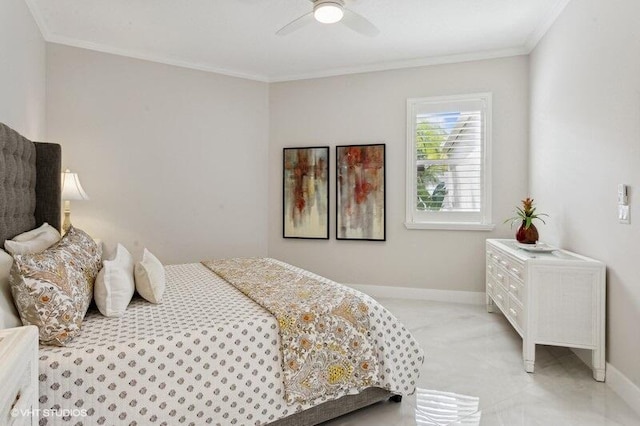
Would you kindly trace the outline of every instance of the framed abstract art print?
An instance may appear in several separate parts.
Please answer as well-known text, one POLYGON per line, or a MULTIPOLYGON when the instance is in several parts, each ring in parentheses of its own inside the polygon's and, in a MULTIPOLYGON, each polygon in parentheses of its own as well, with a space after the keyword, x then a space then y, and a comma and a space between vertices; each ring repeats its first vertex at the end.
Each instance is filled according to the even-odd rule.
POLYGON ((359 240, 386 241, 385 152, 385 144, 372 144, 370 145, 352 145, 336 147, 336 238, 340 240, 359 240))
POLYGON ((283 157, 283 238, 329 239, 329 146, 318 147, 284 148, 283 157))

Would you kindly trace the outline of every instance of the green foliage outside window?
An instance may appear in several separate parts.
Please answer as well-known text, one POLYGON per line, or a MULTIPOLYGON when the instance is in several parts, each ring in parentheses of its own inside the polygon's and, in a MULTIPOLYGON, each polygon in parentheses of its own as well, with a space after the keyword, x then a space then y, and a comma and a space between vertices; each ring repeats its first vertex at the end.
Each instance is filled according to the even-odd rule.
MULTIPOLYGON (((446 185, 442 178, 444 173, 448 171, 448 166, 445 164, 432 164, 428 165, 419 165, 417 172, 417 210, 441 210, 447 192, 446 185)), ((419 122, 416 127, 416 138, 417 160, 447 160, 447 152, 443 147, 447 136, 446 132, 436 124, 427 122, 419 122)))

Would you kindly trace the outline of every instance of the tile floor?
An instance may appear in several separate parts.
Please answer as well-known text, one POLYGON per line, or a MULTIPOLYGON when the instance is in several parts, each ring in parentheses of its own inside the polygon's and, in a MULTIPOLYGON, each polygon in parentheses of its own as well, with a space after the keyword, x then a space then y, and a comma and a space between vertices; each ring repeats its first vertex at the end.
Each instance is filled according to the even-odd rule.
POLYGON ((456 425, 508 426, 529 425, 626 425, 640 425, 640 416, 611 390, 607 385, 593 380, 590 370, 569 349, 549 346, 536 346, 536 372, 531 374, 524 372, 521 356, 521 339, 502 315, 487 313, 484 306, 392 299, 378 300, 393 313, 410 329, 425 351, 426 357, 418 383, 423 395, 419 397, 420 407, 416 417, 416 395, 405 397, 401 403, 383 402, 327 423, 324 426, 456 425), (446 420, 427 411, 439 402, 437 396, 464 404, 467 414, 450 417, 446 420), (479 410, 468 410, 475 402, 479 410))

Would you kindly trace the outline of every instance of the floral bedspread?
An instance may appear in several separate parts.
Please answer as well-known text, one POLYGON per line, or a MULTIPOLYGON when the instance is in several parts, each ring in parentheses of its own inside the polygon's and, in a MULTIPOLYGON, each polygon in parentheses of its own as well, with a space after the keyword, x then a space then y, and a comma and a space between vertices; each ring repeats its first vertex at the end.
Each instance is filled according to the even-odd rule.
POLYGON ((379 364, 375 349, 375 340, 371 337, 369 304, 361 297, 343 286, 291 270, 273 259, 261 258, 236 258, 205 261, 203 264, 271 313, 278 320, 283 360, 285 399, 289 404, 308 401, 324 395, 332 395, 355 387, 360 389, 378 384, 379 364))

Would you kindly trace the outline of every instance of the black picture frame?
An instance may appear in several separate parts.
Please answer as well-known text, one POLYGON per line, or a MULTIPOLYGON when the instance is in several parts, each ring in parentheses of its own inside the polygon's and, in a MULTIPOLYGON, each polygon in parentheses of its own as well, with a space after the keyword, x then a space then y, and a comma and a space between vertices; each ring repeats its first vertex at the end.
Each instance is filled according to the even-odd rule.
POLYGON ((336 145, 336 240, 347 240, 386 241, 386 143, 351 145, 336 145))
POLYGON ((283 238, 306 239, 330 239, 329 214, 330 202, 330 174, 329 170, 330 146, 311 146, 309 147, 283 147, 283 238))

